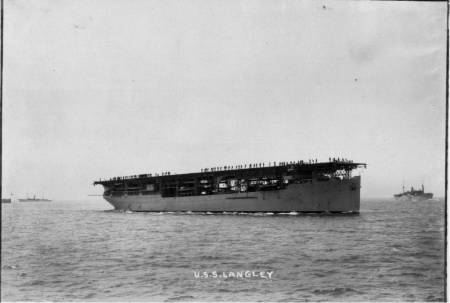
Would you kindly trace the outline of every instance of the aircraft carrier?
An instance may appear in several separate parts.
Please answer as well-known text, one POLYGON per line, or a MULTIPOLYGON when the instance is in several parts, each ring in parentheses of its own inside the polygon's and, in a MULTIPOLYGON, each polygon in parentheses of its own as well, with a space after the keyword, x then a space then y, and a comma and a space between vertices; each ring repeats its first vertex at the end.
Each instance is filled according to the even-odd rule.
POLYGON ((149 212, 271 212, 275 213, 286 212, 306 212, 359 213, 360 207, 360 199, 361 177, 352 175, 353 170, 366 167, 366 163, 355 163, 351 160, 330 158, 328 162, 317 162, 317 160, 284 162, 278 163, 274 162, 267 165, 262 163, 208 168, 203 169, 199 172, 172 175, 168 172, 157 174, 144 174, 112 178, 105 180, 94 181, 93 185, 102 185, 104 189, 103 198, 118 210, 123 210, 149 212))

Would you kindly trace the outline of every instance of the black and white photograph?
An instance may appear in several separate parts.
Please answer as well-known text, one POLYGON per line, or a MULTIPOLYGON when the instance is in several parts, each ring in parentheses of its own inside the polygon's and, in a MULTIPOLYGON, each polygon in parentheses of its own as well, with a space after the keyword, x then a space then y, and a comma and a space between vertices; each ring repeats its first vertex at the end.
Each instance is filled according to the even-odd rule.
POLYGON ((448 80, 448 25, 449 7, 446 1, 278 0, 1 0, 1 302, 447 302, 447 194, 448 80))

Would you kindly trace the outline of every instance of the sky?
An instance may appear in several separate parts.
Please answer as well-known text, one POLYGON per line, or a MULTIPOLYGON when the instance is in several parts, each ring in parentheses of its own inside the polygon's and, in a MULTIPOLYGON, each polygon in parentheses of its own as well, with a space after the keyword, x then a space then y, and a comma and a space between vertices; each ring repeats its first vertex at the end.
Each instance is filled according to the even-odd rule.
POLYGON ((4 46, 2 136, 2 194, 14 193, 16 198, 34 194, 62 200, 85 199, 88 194, 102 194, 102 187, 91 185, 94 180, 116 176, 167 171, 178 173, 197 171, 205 167, 266 162, 317 159, 322 162, 331 157, 343 157, 368 164, 362 172, 361 197, 388 197, 400 191, 403 183, 408 187, 421 185, 438 196, 444 196, 445 168, 445 91, 446 3, 371 1, 283 0, 188 0, 143 1, 95 0, 5 0, 4 5, 4 46))

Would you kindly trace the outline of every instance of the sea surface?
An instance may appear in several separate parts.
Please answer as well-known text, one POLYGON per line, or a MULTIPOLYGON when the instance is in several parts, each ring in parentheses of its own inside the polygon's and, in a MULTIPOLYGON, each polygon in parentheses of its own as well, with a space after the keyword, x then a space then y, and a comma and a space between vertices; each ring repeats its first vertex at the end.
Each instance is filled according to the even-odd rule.
POLYGON ((100 199, 85 201, 63 201, 2 204, 1 261, 1 301, 263 301, 444 301, 444 238, 445 224, 443 199, 421 202, 406 202, 387 200, 362 200, 360 215, 248 214, 135 213, 113 211, 110 205, 100 199), (243 278, 235 277, 241 271, 243 278), (267 272, 272 272, 270 280, 267 272))

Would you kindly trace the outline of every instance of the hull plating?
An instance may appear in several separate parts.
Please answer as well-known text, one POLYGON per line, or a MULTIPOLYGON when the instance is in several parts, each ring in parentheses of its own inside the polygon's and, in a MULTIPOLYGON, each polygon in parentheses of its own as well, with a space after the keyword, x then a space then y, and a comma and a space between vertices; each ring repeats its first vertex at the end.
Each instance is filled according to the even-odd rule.
POLYGON ((281 190, 209 195, 178 197, 162 197, 158 194, 150 195, 133 195, 116 197, 110 196, 103 197, 118 210, 144 211, 155 212, 174 212, 181 211, 204 212, 288 212, 292 211, 307 212, 359 212, 360 204, 360 176, 346 180, 339 180, 317 181, 300 184, 291 184, 285 189, 281 190))

